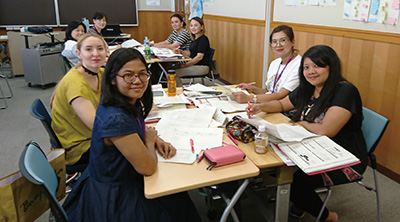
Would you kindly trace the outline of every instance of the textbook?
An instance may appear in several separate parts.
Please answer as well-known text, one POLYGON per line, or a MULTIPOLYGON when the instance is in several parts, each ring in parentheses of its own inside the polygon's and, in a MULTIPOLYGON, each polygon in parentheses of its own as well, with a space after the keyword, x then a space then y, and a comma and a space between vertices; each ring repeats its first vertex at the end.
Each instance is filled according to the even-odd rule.
POLYGON ((310 132, 298 125, 294 126, 287 124, 272 124, 254 115, 251 119, 241 117, 241 119, 257 127, 260 125, 264 125, 270 138, 270 142, 277 148, 279 149, 286 155, 302 170, 309 175, 317 174, 347 167, 360 163, 360 160, 351 153, 326 136, 321 136, 310 132))
POLYGON ((280 150, 286 154, 299 168, 309 175, 312 175, 330 171, 343 168, 354 165, 360 163, 360 160, 351 153, 336 143, 326 136, 317 136, 319 137, 314 137, 297 142, 281 143, 277 144, 280 150))

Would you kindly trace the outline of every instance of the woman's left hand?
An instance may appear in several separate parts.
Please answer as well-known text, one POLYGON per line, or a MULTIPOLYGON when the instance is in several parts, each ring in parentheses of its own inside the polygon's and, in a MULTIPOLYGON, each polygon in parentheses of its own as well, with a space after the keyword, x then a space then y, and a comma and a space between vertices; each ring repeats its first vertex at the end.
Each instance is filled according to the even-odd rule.
POLYGON ((169 159, 175 155, 176 153, 176 148, 171 144, 165 141, 158 137, 156 140, 156 147, 161 156, 163 156, 164 159, 169 159))

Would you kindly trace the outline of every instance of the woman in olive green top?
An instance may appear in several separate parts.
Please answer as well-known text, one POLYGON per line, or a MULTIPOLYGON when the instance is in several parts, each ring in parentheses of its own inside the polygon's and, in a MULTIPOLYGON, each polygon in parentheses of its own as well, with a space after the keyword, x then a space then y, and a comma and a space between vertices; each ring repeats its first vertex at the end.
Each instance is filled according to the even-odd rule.
POLYGON ((104 69, 100 67, 105 63, 107 51, 107 46, 104 40, 98 35, 91 33, 87 33, 78 40, 77 47, 77 54, 82 62, 70 70, 59 83, 55 91, 51 100, 52 110, 52 127, 66 152, 66 165, 83 164, 88 163, 89 157, 89 149, 91 141, 92 131, 96 110, 98 106, 100 98, 100 89, 102 77, 104 69))

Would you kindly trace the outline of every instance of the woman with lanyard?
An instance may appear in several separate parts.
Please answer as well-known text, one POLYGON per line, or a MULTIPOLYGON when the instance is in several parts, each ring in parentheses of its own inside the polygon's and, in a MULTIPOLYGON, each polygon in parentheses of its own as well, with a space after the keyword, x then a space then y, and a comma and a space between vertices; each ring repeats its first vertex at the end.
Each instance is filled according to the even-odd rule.
POLYGON ((88 30, 88 33, 95 33, 101 36, 102 36, 101 31, 106 27, 107 23, 107 17, 105 13, 101 12, 95 12, 93 16, 93 21, 94 25, 88 30))
POLYGON ((270 45, 275 54, 280 57, 271 62, 267 74, 266 88, 264 89, 253 86, 254 83, 246 84, 242 83, 237 86, 253 94, 254 95, 247 95, 242 92, 237 92, 233 93, 236 101, 240 103, 253 102, 253 103, 262 102, 267 102, 273 100, 278 100, 283 98, 296 88, 299 84, 298 68, 299 68, 301 57, 294 49, 294 34, 292 28, 286 25, 281 25, 275 28, 274 28, 270 36, 270 45))

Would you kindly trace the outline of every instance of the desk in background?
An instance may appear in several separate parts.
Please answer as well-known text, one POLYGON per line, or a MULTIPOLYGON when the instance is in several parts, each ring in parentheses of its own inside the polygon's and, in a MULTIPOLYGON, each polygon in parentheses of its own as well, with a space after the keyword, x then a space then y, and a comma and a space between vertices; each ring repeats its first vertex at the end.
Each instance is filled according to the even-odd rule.
POLYGON ((118 36, 105 36, 103 37, 107 43, 108 44, 116 43, 120 44, 125 41, 129 39, 130 39, 131 35, 132 34, 122 34, 118 36))

